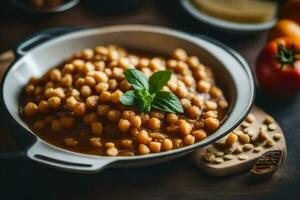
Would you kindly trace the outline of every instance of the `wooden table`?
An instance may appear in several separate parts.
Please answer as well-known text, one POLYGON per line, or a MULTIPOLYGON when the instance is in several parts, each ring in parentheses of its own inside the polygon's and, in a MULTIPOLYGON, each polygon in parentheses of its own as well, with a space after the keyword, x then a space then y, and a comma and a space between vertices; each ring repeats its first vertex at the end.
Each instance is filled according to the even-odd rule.
MULTIPOLYGON (((300 158, 298 151, 300 144, 300 127, 299 123, 300 115, 300 97, 282 101, 275 101, 258 92, 256 104, 275 117, 285 132, 288 146, 288 157, 283 166, 272 178, 260 181, 256 181, 250 178, 249 174, 245 173, 233 176, 220 178, 207 175, 201 171, 193 164, 188 156, 167 163, 149 167, 128 169, 108 169, 98 174, 86 175, 69 173, 53 170, 26 159, 0 160, 0 200, 23 199, 120 199, 126 200, 139 199, 147 200, 160 199, 183 199, 187 200, 194 199, 252 199, 300 199, 300 174, 299 170, 300 158)), ((85 4, 81 4, 66 12, 47 16, 36 16, 20 13, 7 3, 5 7, 1 5, 0 24, 0 50, 2 51, 13 48, 20 39, 36 31, 55 26, 82 27, 95 27, 113 24, 135 23, 142 24, 152 24, 172 27, 195 34, 203 34, 214 38, 230 46, 244 56, 252 66, 258 53, 264 44, 266 35, 265 33, 254 35, 236 35, 222 33, 198 23, 180 9, 177 4, 164 1, 163 5, 157 1, 146 4, 141 8, 128 12, 108 14, 103 14, 89 10, 85 4)), ((1 149, 14 149, 14 143, 0 148, 1 149)), ((4 136, 0 135, 2 142, 4 136)))

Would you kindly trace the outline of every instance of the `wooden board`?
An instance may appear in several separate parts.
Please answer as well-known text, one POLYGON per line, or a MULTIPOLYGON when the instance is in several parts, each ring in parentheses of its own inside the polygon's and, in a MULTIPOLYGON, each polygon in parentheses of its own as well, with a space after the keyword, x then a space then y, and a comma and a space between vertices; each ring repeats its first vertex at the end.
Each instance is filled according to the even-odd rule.
MULTIPOLYGON (((257 143, 256 141, 254 147, 261 146, 262 148, 261 152, 256 152, 252 149, 247 151, 243 151, 239 154, 229 153, 234 155, 232 160, 225 160, 224 156, 220 156, 220 151, 232 151, 237 147, 241 148, 244 144, 238 141, 233 145, 229 147, 224 144, 228 136, 226 136, 214 144, 205 147, 195 152, 193 156, 193 159, 196 165, 206 172, 211 175, 218 176, 224 176, 238 173, 244 171, 248 170, 252 167, 256 160, 260 156, 268 151, 275 150, 279 150, 283 151, 284 157, 286 159, 287 152, 286 143, 284 135, 282 130, 278 124, 274 120, 274 124, 276 124, 276 129, 271 131, 270 129, 266 131, 270 140, 274 142, 274 146, 270 147, 266 147, 266 142, 257 143), (214 161, 210 162, 205 159, 205 154, 210 151, 217 158, 223 158, 224 162, 219 163, 219 164, 214 161), (281 134, 282 138, 277 141, 274 140, 274 134, 281 134), (241 160, 238 158, 240 155, 244 155, 249 158, 245 160, 241 160)), ((251 130, 250 133, 255 138, 259 133, 259 128, 264 124, 265 118, 267 115, 264 111, 254 105, 251 112, 256 118, 254 122, 252 122, 248 128, 248 130, 251 130)), ((240 131, 244 129, 242 123, 236 130, 240 131)))

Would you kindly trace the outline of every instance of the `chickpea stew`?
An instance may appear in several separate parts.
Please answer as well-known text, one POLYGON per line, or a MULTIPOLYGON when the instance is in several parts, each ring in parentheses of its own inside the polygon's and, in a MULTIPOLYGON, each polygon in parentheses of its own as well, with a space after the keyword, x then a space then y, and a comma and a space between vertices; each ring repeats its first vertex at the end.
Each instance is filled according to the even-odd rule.
POLYGON ((201 63, 197 57, 188 55, 184 49, 175 49, 170 57, 152 56, 141 54, 132 53, 118 46, 110 45, 108 46, 98 46, 93 49, 87 49, 75 54, 61 65, 51 69, 40 78, 33 77, 25 87, 21 97, 21 105, 20 114, 31 130, 44 140, 53 145, 69 150, 82 153, 106 156, 126 156, 143 155, 151 153, 157 153, 191 145, 204 139, 217 130, 226 116, 228 104, 221 89, 216 85, 212 71, 201 63), (143 113, 135 106, 123 105, 119 98, 125 93, 132 90, 132 86, 126 79, 124 73, 128 68, 134 68, 140 71, 148 78, 154 73, 158 71, 168 70, 172 72, 170 79, 162 90, 175 94, 183 108, 184 113, 169 113, 154 109, 147 113, 143 113))

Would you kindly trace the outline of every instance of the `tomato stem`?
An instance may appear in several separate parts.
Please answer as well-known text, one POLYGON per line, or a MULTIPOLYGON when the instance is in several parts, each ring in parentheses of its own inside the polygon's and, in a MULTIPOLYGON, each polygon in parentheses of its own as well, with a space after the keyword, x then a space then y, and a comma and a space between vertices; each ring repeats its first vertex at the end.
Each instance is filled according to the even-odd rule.
POLYGON ((294 44, 293 45, 292 43, 290 48, 286 48, 284 45, 280 44, 278 44, 278 52, 276 56, 275 56, 280 63, 282 68, 286 65, 293 67, 295 62, 298 60, 300 60, 300 58, 297 58, 297 55, 300 55, 300 52, 296 51, 294 44))

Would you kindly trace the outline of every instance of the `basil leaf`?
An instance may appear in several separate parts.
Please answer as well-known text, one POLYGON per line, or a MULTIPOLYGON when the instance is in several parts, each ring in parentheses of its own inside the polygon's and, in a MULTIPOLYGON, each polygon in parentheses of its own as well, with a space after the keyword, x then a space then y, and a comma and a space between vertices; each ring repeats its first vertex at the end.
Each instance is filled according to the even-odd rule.
POLYGON ((121 96, 120 99, 121 103, 125 105, 130 106, 135 105, 136 95, 134 90, 129 90, 131 91, 128 91, 121 96))
POLYGON ((128 83, 132 84, 132 85, 135 90, 148 89, 149 89, 149 85, 147 79, 147 78, 143 73, 138 70, 134 69, 127 69, 124 74, 128 83))
POLYGON ((160 91, 163 87, 163 86, 167 84, 171 77, 171 72, 169 71, 159 71, 155 73, 149 78, 149 89, 150 93, 154 93, 160 91))
POLYGON ((160 110, 167 112, 183 113, 183 110, 182 105, 177 96, 170 92, 162 91, 161 91, 157 93, 152 103, 152 107, 157 109, 160 110))

